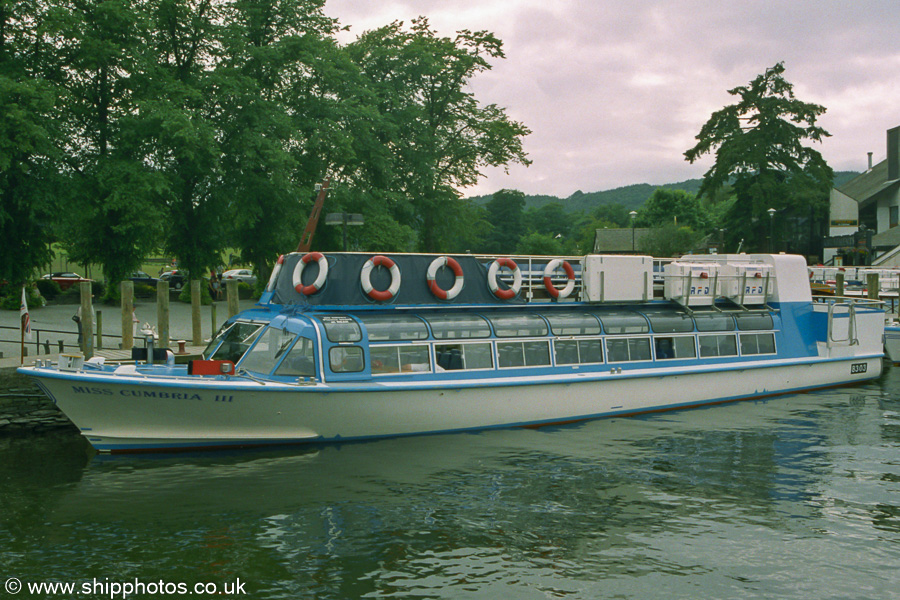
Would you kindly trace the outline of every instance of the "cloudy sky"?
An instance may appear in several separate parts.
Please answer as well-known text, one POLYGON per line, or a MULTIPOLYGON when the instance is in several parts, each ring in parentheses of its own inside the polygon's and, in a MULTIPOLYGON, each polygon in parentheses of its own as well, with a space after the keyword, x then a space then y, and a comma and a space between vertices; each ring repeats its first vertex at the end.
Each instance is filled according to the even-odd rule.
POLYGON ((900 34, 900 5, 897 1, 753 0, 327 0, 326 13, 352 28, 343 41, 396 20, 406 21, 423 14, 441 35, 451 36, 460 29, 493 31, 504 43, 506 59, 494 61, 493 69, 476 77, 470 85, 481 103, 497 103, 534 132, 524 141, 533 165, 494 170, 466 195, 491 193, 502 188, 566 197, 578 190, 589 192, 638 183, 660 184, 701 177, 712 161, 689 164, 682 157, 711 113, 735 100, 726 90, 745 84, 779 61, 785 62, 786 76, 799 100, 821 104, 828 109, 819 122, 833 136, 815 146, 835 170, 863 170, 870 150, 876 163, 885 158, 885 130, 900 125, 900 34))

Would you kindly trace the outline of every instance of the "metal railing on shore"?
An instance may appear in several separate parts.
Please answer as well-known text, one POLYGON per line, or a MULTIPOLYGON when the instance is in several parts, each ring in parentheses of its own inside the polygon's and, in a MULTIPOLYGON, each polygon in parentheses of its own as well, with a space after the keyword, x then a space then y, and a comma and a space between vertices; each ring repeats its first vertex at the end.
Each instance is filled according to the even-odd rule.
MULTIPOLYGON (((42 354, 61 353, 69 349, 81 349, 78 340, 79 335, 77 332, 33 327, 34 340, 25 340, 26 357, 29 348, 33 347, 37 356, 42 354), (56 334, 55 344, 50 334, 56 334), (65 336, 64 339, 57 336, 65 336)), ((0 325, 0 343, 21 344, 20 328, 15 326, 6 326, 0 325)), ((103 340, 115 340, 112 347, 121 347, 122 335, 103 334, 97 345, 98 348, 108 347, 103 340)))

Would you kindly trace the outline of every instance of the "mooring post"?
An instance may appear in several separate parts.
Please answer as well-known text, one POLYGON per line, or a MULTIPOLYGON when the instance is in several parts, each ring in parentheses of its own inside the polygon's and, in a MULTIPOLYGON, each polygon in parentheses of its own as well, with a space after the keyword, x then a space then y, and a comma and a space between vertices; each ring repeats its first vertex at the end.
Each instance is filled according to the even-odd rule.
POLYGON ((134 342, 133 336, 134 330, 133 324, 134 312, 134 282, 129 280, 120 282, 121 312, 122 350, 129 350, 133 348, 134 342))
POLYGON ((157 326, 159 338, 158 348, 169 348, 169 285, 168 281, 159 280, 157 284, 157 326))
POLYGON ((192 328, 192 344, 196 346, 202 344, 201 319, 201 280, 190 280, 191 306, 192 328))
POLYGON ((228 316, 228 318, 235 316, 239 311, 238 285, 238 281, 233 279, 228 279, 226 282, 228 316))
POLYGON ((82 350, 85 359, 89 359, 93 357, 94 346, 93 342, 94 322, 92 309, 91 282, 79 282, 80 296, 81 303, 80 308, 81 313, 80 320, 82 331, 82 350))
POLYGON ((843 302, 839 299, 844 296, 844 273, 839 272, 836 274, 835 287, 835 296, 839 297, 838 302, 843 302))
POLYGON ((102 335, 102 311, 96 311, 96 322, 95 326, 96 332, 96 343, 95 348, 99 350, 103 348, 102 335))
POLYGON ((879 273, 867 273, 867 298, 874 300, 878 300, 880 295, 880 290, 879 273))
POLYGON ((211 333, 210 340, 214 337, 217 331, 217 308, 215 302, 213 302, 210 309, 211 321, 211 333))

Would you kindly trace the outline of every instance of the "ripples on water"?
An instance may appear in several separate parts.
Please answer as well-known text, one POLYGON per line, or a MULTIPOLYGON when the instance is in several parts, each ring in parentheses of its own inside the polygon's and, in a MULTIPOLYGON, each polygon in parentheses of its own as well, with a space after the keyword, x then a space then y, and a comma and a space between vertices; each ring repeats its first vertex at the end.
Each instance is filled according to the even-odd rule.
POLYGON ((0 576, 30 581, 111 581, 230 582, 239 576, 251 598, 855 598, 900 599, 900 371, 896 368, 866 386, 628 419, 601 420, 568 427, 412 438, 317 448, 163 457, 92 458, 81 438, 64 436, 0 439, 0 576))

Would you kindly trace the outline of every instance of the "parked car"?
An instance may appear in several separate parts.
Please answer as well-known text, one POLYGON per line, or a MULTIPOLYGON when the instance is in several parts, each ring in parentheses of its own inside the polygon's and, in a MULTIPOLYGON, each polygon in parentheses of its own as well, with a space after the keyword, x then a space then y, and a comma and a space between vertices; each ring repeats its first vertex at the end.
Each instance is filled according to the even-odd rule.
POLYGON ((233 270, 225 271, 222 276, 223 282, 229 279, 233 279, 248 284, 251 288, 255 286, 258 278, 248 269, 235 269, 233 270))
POLYGON ((149 285, 155 287, 159 279, 153 277, 146 273, 142 271, 134 271, 127 279, 137 284, 149 285))
POLYGON ((59 285, 60 289, 64 291, 70 288, 77 283, 84 281, 89 282, 93 280, 85 278, 73 272, 56 272, 43 275, 41 279, 48 279, 54 281, 59 285))
POLYGON ((186 271, 178 270, 173 270, 171 271, 166 271, 160 275, 159 280, 164 281, 168 281, 171 289, 180 290, 188 281, 188 274, 186 271))

